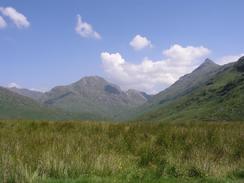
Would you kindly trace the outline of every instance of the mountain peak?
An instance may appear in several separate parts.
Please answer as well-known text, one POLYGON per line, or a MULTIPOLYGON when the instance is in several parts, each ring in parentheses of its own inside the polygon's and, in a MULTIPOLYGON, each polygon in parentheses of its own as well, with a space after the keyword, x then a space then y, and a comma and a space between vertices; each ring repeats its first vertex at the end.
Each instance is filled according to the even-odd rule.
POLYGON ((79 80, 74 83, 73 82, 73 87, 74 85, 78 86, 76 85, 81 86, 102 86, 108 84, 108 82, 103 78, 99 76, 85 76, 87 77, 83 77, 79 80))
POLYGON ((205 60, 195 71, 198 71, 204 69, 205 71, 205 69, 209 70, 210 68, 210 70, 214 69, 218 67, 221 67, 210 59, 208 58, 206 59, 205 60))
POLYGON ((205 65, 218 65, 216 63, 211 60, 212 59, 207 58, 207 60, 206 58, 202 65, 204 64, 205 65))
POLYGON ((81 78, 80 81, 105 81, 105 79, 99 76, 95 76, 97 75, 93 76, 86 76, 81 78))

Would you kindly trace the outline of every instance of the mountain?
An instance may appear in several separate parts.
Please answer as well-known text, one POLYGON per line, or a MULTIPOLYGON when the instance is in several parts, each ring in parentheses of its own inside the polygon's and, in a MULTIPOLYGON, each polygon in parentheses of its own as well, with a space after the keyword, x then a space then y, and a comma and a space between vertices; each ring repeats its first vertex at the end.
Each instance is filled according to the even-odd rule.
POLYGON ((188 93, 192 90, 193 90, 199 86, 217 73, 220 68, 220 66, 216 64, 212 61, 210 59, 206 59, 200 66, 191 73, 183 76, 177 81, 172 85, 170 87, 154 96, 148 103, 153 105, 156 103, 161 105, 171 100, 184 95, 188 93))
POLYGON ((50 91, 44 94, 40 101, 45 105, 51 107, 55 107, 69 112, 82 113, 92 116, 96 119, 113 120, 119 120, 123 119, 130 110, 137 107, 141 105, 147 101, 149 97, 147 94, 133 90, 129 90, 126 92, 123 91, 117 86, 108 82, 104 79, 100 77, 96 76, 90 77, 85 77, 78 81, 72 84, 65 86, 58 86, 54 88, 50 91))
POLYGON ((153 96, 147 94, 136 90, 123 91, 118 86, 113 84, 98 76, 85 77, 74 83, 64 86, 58 86, 45 93, 40 93, 22 89, 11 88, 11 89, 0 88, 0 118, 5 119, 78 119, 107 120, 114 120, 119 121, 133 119, 144 121, 154 121, 158 122, 169 121, 183 121, 202 120, 213 121, 217 120, 224 121, 231 121, 244 120, 244 56, 236 62, 228 64, 223 66, 219 66, 209 59, 207 59, 196 69, 193 72, 182 77, 167 89, 153 96))
POLYGON ((149 100, 152 96, 153 95, 148 95, 147 93, 136 90, 130 89, 126 91, 126 93, 130 101, 134 101, 133 103, 138 105, 139 106, 143 104, 149 100))
POLYGON ((171 86, 148 99, 148 101, 143 105, 139 107, 135 110, 131 112, 130 118, 134 118, 139 116, 146 112, 153 111, 177 99, 178 98, 183 96, 187 94, 197 88, 202 84, 207 81, 217 73, 221 67, 209 59, 206 59, 201 65, 192 72, 183 76, 173 84, 171 86))
POLYGON ((59 119, 65 119, 72 118, 72 116, 63 112, 53 109, 51 109, 44 107, 38 103, 34 100, 24 96, 20 95, 5 88, 1 87, 0 88, 0 119, 28 119, 35 120, 46 119, 44 120, 50 119, 54 120, 59 119))
POLYGON ((214 66, 214 64, 208 61, 202 65, 190 74, 183 77, 168 89, 154 97, 149 105, 152 103, 159 106, 154 110, 148 111, 138 119, 145 121, 171 121, 198 120, 217 121, 215 120, 233 121, 244 120, 244 57, 241 57, 237 62, 221 66, 214 66), (165 97, 169 90, 174 91, 172 87, 180 86, 182 85, 187 86, 187 80, 190 81, 193 77, 192 81, 195 80, 193 76, 202 76, 202 79, 199 78, 195 84, 191 85, 190 89, 182 89, 183 93, 177 95, 173 100, 171 95, 171 101, 166 100, 170 97, 165 97), (210 64, 210 69, 203 69, 210 64))
POLYGON ((43 97, 44 93, 42 92, 31 90, 22 88, 10 87, 12 88, 7 88, 11 91, 17 93, 20 95, 28 97, 37 101, 38 101, 43 97))

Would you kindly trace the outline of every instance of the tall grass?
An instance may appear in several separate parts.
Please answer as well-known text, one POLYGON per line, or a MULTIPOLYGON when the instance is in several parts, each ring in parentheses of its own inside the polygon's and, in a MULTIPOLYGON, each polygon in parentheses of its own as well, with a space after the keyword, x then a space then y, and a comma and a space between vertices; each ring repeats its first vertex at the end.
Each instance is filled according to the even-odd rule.
POLYGON ((151 180, 163 177, 189 178, 190 177, 198 178, 213 177, 218 178, 229 177, 233 179, 239 179, 244 178, 244 123, 217 123, 165 124, 133 123, 116 124, 108 123, 84 122, 44 122, 6 121, 0 123, 0 181, 12 183, 37 182, 37 180, 60 179, 75 179, 83 176, 87 177, 91 176, 104 177, 119 177, 126 182, 130 182, 134 180, 142 180, 146 178, 151 180))

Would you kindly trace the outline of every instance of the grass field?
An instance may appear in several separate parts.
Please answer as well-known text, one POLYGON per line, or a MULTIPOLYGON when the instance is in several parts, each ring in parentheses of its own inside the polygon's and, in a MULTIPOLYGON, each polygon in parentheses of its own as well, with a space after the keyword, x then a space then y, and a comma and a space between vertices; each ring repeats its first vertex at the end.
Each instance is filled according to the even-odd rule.
POLYGON ((24 183, 28 182, 53 183, 104 182, 143 182, 147 183, 160 182, 167 182, 171 183, 182 182, 244 182, 244 123, 208 122, 173 124, 128 123, 120 124, 88 122, 48 122, 2 121, 0 124, 0 182, 7 183, 24 183))

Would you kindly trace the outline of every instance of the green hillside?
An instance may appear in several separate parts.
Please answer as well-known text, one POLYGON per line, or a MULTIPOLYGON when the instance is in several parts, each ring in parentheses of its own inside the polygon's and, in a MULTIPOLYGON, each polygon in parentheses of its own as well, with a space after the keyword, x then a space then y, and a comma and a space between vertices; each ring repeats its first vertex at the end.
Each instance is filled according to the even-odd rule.
POLYGON ((7 88, 7 89, 20 95, 28 97, 36 101, 38 101, 43 97, 44 93, 39 91, 31 90, 23 88, 9 87, 11 88, 7 88))
POLYGON ((218 72, 221 68, 221 66, 216 64, 212 61, 210 59, 206 59, 202 64, 190 73, 183 76, 173 84, 164 90, 153 96, 149 99, 146 103, 132 111, 131 112, 129 116, 128 114, 128 118, 132 119, 135 118, 140 117, 142 114, 151 112, 161 108, 176 100, 181 97, 186 95, 196 89, 200 86, 205 83, 218 72))
POLYGON ((235 63, 224 66, 211 78, 206 82, 190 92, 183 96, 164 105, 160 108, 152 112, 147 113, 139 118, 143 121, 163 121, 174 120, 174 121, 187 119, 185 120, 208 120, 212 121, 219 120, 233 121, 244 120, 244 56, 235 63))
POLYGON ((214 121, 218 120, 233 121, 244 120, 244 68, 244 56, 235 63, 220 66, 208 59, 201 65, 191 73, 182 77, 167 89, 153 96, 134 90, 123 91, 117 86, 108 82, 100 77, 87 77, 83 78, 79 81, 67 86, 59 86, 54 88, 50 91, 42 94, 23 89, 15 89, 14 92, 0 87, 0 119, 29 119, 40 120, 44 119, 61 120, 112 120, 120 121, 125 120, 138 119, 142 121, 155 121, 202 120, 214 121))
POLYGON ((29 98, 10 91, 7 89, 0 87, 0 119, 30 119, 35 120, 50 119, 54 120, 59 119, 68 119, 76 116, 71 116, 71 115, 58 110, 44 107, 39 104, 35 101, 29 98))
POLYGON ((171 86, 155 95, 147 104, 148 105, 153 105, 158 104, 158 100, 160 104, 164 104, 168 102, 184 95, 190 92, 195 89, 215 75, 219 70, 222 66, 218 65, 211 60, 210 59, 206 59, 201 65, 192 72, 183 76, 171 86))

